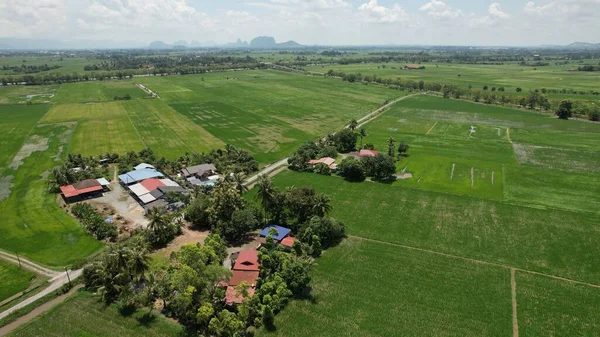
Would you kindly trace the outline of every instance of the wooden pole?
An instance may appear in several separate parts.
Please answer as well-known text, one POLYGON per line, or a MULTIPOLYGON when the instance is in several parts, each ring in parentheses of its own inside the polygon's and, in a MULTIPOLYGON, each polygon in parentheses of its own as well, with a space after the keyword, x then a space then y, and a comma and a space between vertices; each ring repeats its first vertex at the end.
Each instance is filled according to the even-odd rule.
POLYGON ((18 252, 15 252, 15 254, 16 254, 19 265, 19 266, 22 270, 22 267, 19 255, 18 256, 18 252))
POLYGON ((70 277, 68 273, 67 267, 64 268, 68 279, 69 284, 71 287, 71 282, 70 277))

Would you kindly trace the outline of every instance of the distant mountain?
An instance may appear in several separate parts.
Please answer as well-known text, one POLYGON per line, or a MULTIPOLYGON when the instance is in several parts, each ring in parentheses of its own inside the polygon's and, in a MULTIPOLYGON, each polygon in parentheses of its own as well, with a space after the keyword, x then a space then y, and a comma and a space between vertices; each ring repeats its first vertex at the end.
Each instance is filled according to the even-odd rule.
POLYGON ((167 44, 162 41, 154 41, 150 43, 149 48, 150 49, 171 49, 174 47, 171 45, 167 44))
POLYGON ((250 43, 250 48, 257 49, 271 49, 292 48, 296 48, 303 46, 294 41, 289 41, 282 43, 277 43, 274 37, 261 36, 253 39, 250 43))
POLYGON ((188 42, 184 40, 181 40, 174 42, 174 45, 177 46, 181 46, 188 47, 188 42))
POLYGON ((600 43, 592 44, 594 43, 580 42, 576 42, 569 45, 565 46, 566 48, 571 49, 600 49, 600 43))
POLYGON ((223 44, 222 47, 227 48, 248 48, 249 46, 248 42, 244 41, 243 41, 240 39, 239 38, 236 42, 223 44))

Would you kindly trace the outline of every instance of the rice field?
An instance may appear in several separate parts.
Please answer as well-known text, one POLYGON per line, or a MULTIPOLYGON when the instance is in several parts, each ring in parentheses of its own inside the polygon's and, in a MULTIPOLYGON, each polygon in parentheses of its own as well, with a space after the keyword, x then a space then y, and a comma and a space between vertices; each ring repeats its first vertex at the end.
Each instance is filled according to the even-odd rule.
POLYGON ((1 302, 18 293, 25 290, 29 287, 30 281, 36 275, 21 268, 17 265, 0 260, 0 302, 1 302))
POLYGON ((182 327, 154 314, 147 315, 147 310, 122 311, 115 305, 107 306, 100 302, 98 298, 88 292, 80 291, 80 292, 36 319, 12 332, 9 336, 36 336, 53 334, 65 336, 147 336, 179 336, 183 335, 182 327))

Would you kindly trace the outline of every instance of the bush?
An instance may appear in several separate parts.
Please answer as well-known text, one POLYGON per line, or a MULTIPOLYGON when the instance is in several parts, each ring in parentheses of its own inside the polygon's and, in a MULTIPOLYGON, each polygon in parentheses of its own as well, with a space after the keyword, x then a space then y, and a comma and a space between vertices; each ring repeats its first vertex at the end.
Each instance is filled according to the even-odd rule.
POLYGON ((100 214, 96 212, 94 207, 86 203, 80 203, 73 206, 72 212, 80 221, 86 230, 100 240, 108 239, 113 240, 118 236, 117 225, 111 222, 106 222, 100 214))

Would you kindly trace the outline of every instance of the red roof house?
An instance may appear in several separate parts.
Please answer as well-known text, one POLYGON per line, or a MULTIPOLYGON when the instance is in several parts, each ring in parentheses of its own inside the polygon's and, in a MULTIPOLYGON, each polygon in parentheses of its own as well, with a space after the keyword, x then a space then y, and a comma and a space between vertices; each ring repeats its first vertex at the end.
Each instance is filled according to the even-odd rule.
POLYGON ((71 198, 85 195, 85 194, 98 192, 103 191, 103 186, 95 179, 89 179, 77 183, 72 185, 61 186, 60 189, 65 198, 71 198))
MULTIPOLYGON (((243 302, 244 297, 236 291, 236 289, 232 286, 228 286, 226 291, 225 302, 228 305, 238 304, 242 304, 243 302)), ((255 293, 255 289, 251 287, 247 287, 248 297, 252 297, 255 293)))
POLYGON ((326 166, 330 166, 335 163, 335 159, 330 157, 323 157, 323 158, 312 160, 309 161, 308 164, 315 164, 322 163, 328 165, 326 166))
POLYGON ((289 248, 292 248, 294 243, 296 239, 294 237, 288 236, 281 241, 281 243, 282 245, 289 248))
POLYGON ((160 187, 166 186, 162 181, 158 179, 153 178, 151 179, 147 179, 141 182, 140 184, 149 191, 151 192, 160 187))
POLYGON ((362 157, 374 157, 378 155, 379 153, 378 151, 362 149, 361 151, 360 149, 359 156, 362 157))
POLYGON ((249 250, 247 251, 240 252, 235 264, 232 270, 247 271, 259 271, 260 269, 257 252, 256 250, 249 250))
POLYGON ((234 270, 232 276, 227 284, 231 286, 236 286, 241 284, 243 282, 247 282, 249 286, 253 286, 256 284, 256 280, 259 276, 259 271, 248 271, 234 270))

